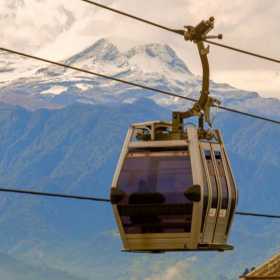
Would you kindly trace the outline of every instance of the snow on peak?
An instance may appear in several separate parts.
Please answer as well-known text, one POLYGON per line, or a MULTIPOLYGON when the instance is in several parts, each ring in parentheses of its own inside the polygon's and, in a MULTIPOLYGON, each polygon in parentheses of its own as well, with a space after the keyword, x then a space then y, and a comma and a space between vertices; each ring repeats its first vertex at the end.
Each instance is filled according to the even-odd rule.
POLYGON ((112 44, 109 40, 105 39, 100 39, 92 45, 87 48, 79 53, 73 56, 65 61, 66 64, 73 64, 77 65, 84 64, 90 64, 86 66, 88 66, 102 62, 103 63, 108 63, 113 64, 116 66, 121 67, 127 64, 126 58, 122 55, 115 45, 112 44))
MULTIPOLYGON (((20 59, 14 56, 0 52, 0 101, 11 102, 18 100, 16 104, 29 104, 30 100, 34 100, 34 106, 47 106, 46 104, 65 106, 73 102, 90 102, 99 103, 122 102, 131 102, 143 97, 151 98, 159 105, 173 109, 180 110, 186 108, 186 103, 176 98, 171 99, 164 95, 153 94, 147 95, 146 91, 137 90, 133 87, 83 74, 79 72, 55 66, 40 67, 30 64, 29 60, 20 59), (22 100, 26 98, 26 102, 22 100)), ((125 52, 121 52, 116 46, 107 39, 101 39, 79 53, 67 59, 64 63, 110 76, 114 76, 129 81, 191 97, 197 98, 201 89, 201 79, 191 73, 185 64, 169 46, 161 44, 151 44, 136 46, 125 52)), ((271 100, 264 100, 255 93, 236 89, 226 84, 218 84, 211 81, 210 90, 212 95, 222 100, 224 105, 230 104, 236 108, 244 108, 264 112, 266 108, 272 108, 275 113, 279 112, 279 101, 271 100)))
POLYGON ((41 92, 40 94, 45 95, 59 95, 67 90, 67 87, 59 86, 54 86, 52 87, 47 90, 41 92))
POLYGON ((191 74, 191 73, 184 63, 177 55, 174 50, 167 45, 157 44, 146 44, 148 45, 143 45, 135 47, 129 50, 126 54, 129 60, 139 65, 144 64, 147 60, 147 67, 144 67, 145 72, 152 72, 150 71, 159 72, 163 66, 170 70, 178 72, 191 74))
MULTIPOLYGON (((75 66, 81 68, 98 72, 103 74, 112 75, 118 74, 120 72, 127 71, 128 65, 127 58, 120 52, 116 46, 112 44, 109 40, 105 39, 100 39, 93 44, 82 51, 62 62, 65 64, 75 66)), ((66 74, 71 77, 74 70, 67 70, 60 67, 54 66, 49 66, 51 67, 40 69, 37 73, 42 73, 46 76, 61 76, 62 79, 66 79, 66 74)))

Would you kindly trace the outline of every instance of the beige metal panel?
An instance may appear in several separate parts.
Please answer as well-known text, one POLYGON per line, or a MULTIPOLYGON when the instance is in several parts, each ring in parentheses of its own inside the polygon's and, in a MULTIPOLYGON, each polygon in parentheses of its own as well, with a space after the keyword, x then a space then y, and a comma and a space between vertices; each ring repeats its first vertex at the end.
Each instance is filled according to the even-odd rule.
POLYGON ((185 140, 163 140, 159 141, 144 141, 134 142, 130 142, 128 146, 130 148, 142 148, 157 147, 161 148, 168 147, 186 147, 188 144, 189 143, 185 140))
POLYGON ((175 238, 187 239, 191 238, 191 233, 145 233, 143 234, 127 234, 127 239, 139 239, 143 238, 158 239, 162 238, 167 239, 177 239, 175 238))
MULTIPOLYGON (((220 131, 218 130, 216 131, 219 136, 219 137, 221 140, 221 145, 223 152, 225 163, 226 163, 229 170, 227 170, 227 178, 229 182, 233 181, 233 186, 231 183, 231 208, 235 211, 238 201, 238 191, 236 181, 234 176, 233 173, 229 158, 225 147, 223 143, 224 143, 222 135, 220 131), (231 180, 230 178, 231 176, 231 180)), ((229 225, 228 228, 230 229, 233 222, 234 216, 234 215, 230 218, 232 219, 228 221, 229 225)), ((228 239, 228 236, 227 237, 228 239)))
POLYGON ((113 205, 113 211, 117 225, 119 231, 123 244, 124 249, 129 249, 129 246, 127 242, 127 238, 123 228, 121 220, 118 212, 117 207, 116 205, 113 205))
MULTIPOLYGON (((131 138, 133 131, 134 130, 130 127, 127 133, 125 140, 118 162, 116 170, 114 175, 112 184, 112 188, 116 188, 117 186, 117 181, 127 153, 128 145, 129 142, 131 138)), ((128 245, 127 243, 125 234, 120 217, 116 205, 113 205, 113 211, 118 228, 121 238, 123 242, 123 245, 125 249, 128 249, 128 245)))
MULTIPOLYGON (((231 187, 231 211, 235 212, 236 206, 237 208, 238 198, 238 192, 237 185, 236 185, 234 176, 231 170, 232 170, 230 164, 226 151, 225 150, 224 156, 225 154, 225 159, 229 168, 228 172, 228 178, 230 182, 233 181, 233 185, 231 187), (231 180, 230 178, 231 175, 231 180)), ((235 215, 232 215, 232 217, 230 217, 228 228, 229 229, 230 229, 233 222, 234 218, 235 215)))
POLYGON ((230 161, 226 148, 224 144, 223 138, 221 133, 218 129, 217 132, 221 140, 222 141, 221 146, 224 152, 225 158, 227 161, 228 166, 230 170, 229 170, 232 177, 233 182, 234 184, 234 188, 235 198, 236 202, 235 207, 237 206, 238 198, 238 191, 237 184, 235 178, 233 174, 233 172, 230 161))
POLYGON ((141 151, 133 152, 129 152, 127 156, 127 158, 138 158, 145 157, 149 156, 150 158, 162 156, 171 157, 175 156, 180 157, 190 156, 189 155, 189 153, 186 149, 185 151, 167 151, 161 152, 163 151, 157 152, 141 151))
POLYGON ((223 147, 224 146, 221 146, 222 154, 221 152, 222 158, 223 166, 225 173, 227 183, 228 187, 228 197, 229 195, 228 209, 226 213, 225 219, 226 219, 225 237, 225 242, 226 242, 228 238, 228 234, 227 229, 231 223, 230 219, 230 215, 232 208, 235 209, 235 204, 233 196, 235 192, 235 185, 232 185, 230 178, 231 175, 232 177, 232 174, 228 174, 232 171, 228 169, 228 167, 226 153, 223 147))
MULTIPOLYGON (((189 142, 189 148, 191 163, 193 179, 193 184, 197 184, 203 186, 203 173, 201 160, 199 147, 199 143, 197 129, 198 128, 190 127, 186 129, 187 131, 189 142)), ((201 230, 202 214, 203 201, 201 198, 200 202, 193 202, 193 210, 192 221, 191 232, 192 236, 190 246, 191 249, 196 249, 200 241, 201 230)), ((201 188, 203 198, 203 187, 202 189, 201 188)))
POLYGON ((165 239, 163 236, 162 238, 152 239, 148 238, 138 239, 129 239, 128 241, 128 245, 131 250, 164 250, 162 249, 169 250, 180 250, 187 249, 191 248, 191 239, 181 239, 177 238, 173 239, 165 239))
POLYGON ((211 181, 207 163, 205 158, 204 151, 204 150, 208 150, 211 151, 211 148, 209 143, 202 143, 201 141, 200 145, 201 149, 201 154, 203 159, 203 163, 207 180, 209 192, 208 208, 206 214, 205 223, 203 231, 202 243, 210 244, 213 240, 215 228, 217 217, 218 212, 216 208, 212 208, 212 189, 213 187, 211 181))
POLYGON ((123 145, 117 165, 114 175, 112 184, 112 188, 116 188, 117 184, 117 181, 122 167, 128 150, 128 145, 130 140, 133 133, 133 129, 130 127, 127 133, 124 144, 123 145))

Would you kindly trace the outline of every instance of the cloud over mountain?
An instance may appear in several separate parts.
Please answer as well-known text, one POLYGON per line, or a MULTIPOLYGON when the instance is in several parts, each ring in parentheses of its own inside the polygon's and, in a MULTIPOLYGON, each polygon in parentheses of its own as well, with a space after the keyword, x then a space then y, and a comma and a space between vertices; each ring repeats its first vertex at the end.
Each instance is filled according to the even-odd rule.
MULTIPOLYGON (((0 33, 2 42, 4 46, 39 54, 46 57, 58 59, 64 59, 79 52, 101 38, 111 38, 123 51, 140 44, 157 43, 165 44, 172 42, 172 46, 188 64, 194 73, 200 73, 200 63, 194 47, 175 35, 109 12, 77 0, 7 0, 0 3, 1 14, 0 19, 0 33)), ((216 33, 224 33, 225 43, 271 56, 278 57, 279 38, 274 35, 279 33, 278 14, 280 7, 280 2, 276 0, 266 1, 258 0, 226 2, 222 0, 215 1, 177 0, 172 1, 164 0, 155 0, 144 2, 133 0, 100 0, 101 3, 129 12, 174 28, 181 28, 187 24, 193 24, 212 15, 216 17, 216 33)), ((276 75, 278 70, 278 65, 217 48, 212 46, 211 51, 215 65, 211 73, 213 78, 218 81, 230 83, 240 88, 257 91, 266 96, 279 96, 280 79, 276 75)))

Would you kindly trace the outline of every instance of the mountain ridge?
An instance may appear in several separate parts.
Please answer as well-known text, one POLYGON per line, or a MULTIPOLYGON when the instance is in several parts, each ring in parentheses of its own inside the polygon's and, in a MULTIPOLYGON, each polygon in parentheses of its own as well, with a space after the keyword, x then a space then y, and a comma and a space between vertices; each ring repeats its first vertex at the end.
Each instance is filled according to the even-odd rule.
MULTIPOLYGON (((184 110, 191 104, 177 98, 173 98, 107 80, 54 66, 40 67, 37 63, 35 67, 28 66, 27 77, 21 76, 14 79, 9 78, 5 83, 5 73, 0 74, 0 78, 4 81, 0 87, 0 101, 19 105, 29 109, 46 108, 61 108, 77 102, 96 104, 125 103, 145 97, 151 98, 159 105, 172 110, 184 110)), ((187 66, 170 46, 159 44, 149 44, 136 46, 122 53, 110 40, 102 38, 84 50, 63 62, 100 73, 111 76, 168 91, 188 97, 197 98, 201 89, 201 79, 190 72, 187 66)), ((221 84, 210 81, 210 91, 213 96, 219 98, 225 106, 230 106, 236 109, 262 114, 268 116, 280 116, 280 100, 271 98, 262 98, 255 92, 239 90, 227 84, 221 84)), ((0 63, 6 58, 0 56, 0 63)), ((9 77, 18 69, 14 68, 9 77)), ((13 66, 17 63, 14 59, 13 66)))

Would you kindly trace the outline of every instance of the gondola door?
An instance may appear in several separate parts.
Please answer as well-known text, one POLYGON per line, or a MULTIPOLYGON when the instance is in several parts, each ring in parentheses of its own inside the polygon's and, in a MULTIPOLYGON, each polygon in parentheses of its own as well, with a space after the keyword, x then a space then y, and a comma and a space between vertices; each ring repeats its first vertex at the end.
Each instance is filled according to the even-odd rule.
POLYGON ((229 222, 229 216, 231 204, 231 190, 230 192, 231 185, 229 184, 228 175, 225 164, 225 157, 223 147, 219 144, 211 144, 212 156, 213 163, 216 175, 216 180, 218 185, 219 193, 219 209, 217 213, 217 218, 215 230, 214 234, 213 243, 220 244, 226 242, 227 238, 227 226, 229 222))
MULTIPOLYGON (((238 197, 236 184, 232 172, 229 160, 222 140, 220 144, 212 144, 212 150, 214 162, 216 166, 216 171, 218 180, 220 181, 221 199, 219 214, 217 218, 217 223, 214 236, 213 243, 221 243, 226 242, 231 224, 232 224, 233 216, 237 203, 237 199, 238 197)), ((221 140, 222 137, 219 131, 217 131, 221 140)))
MULTIPOLYGON (((236 202, 235 184, 232 175, 225 150, 222 144, 208 143, 200 143, 202 160, 205 170, 204 169, 205 184, 204 188, 207 188, 208 192, 208 204, 206 212, 206 216, 204 225, 202 242, 206 244, 224 244, 227 240, 227 236, 236 202)), ((206 207, 207 203, 204 203, 204 207, 206 207)))

